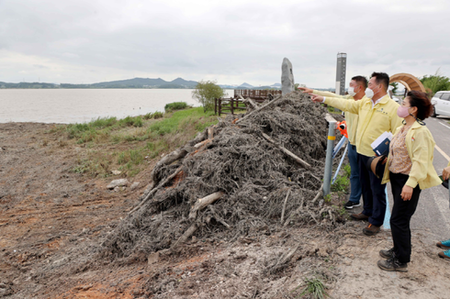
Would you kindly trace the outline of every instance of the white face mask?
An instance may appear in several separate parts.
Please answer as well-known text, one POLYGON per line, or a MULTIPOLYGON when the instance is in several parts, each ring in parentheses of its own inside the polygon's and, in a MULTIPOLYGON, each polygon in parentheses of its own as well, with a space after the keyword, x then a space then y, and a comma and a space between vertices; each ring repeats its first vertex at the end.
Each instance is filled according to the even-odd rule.
POLYGON ((372 90, 368 88, 366 88, 365 93, 366 97, 370 98, 371 99, 373 98, 374 94, 373 90, 372 90))
POLYGON ((356 93, 354 90, 354 87, 349 87, 348 90, 348 94, 353 97, 354 95, 355 97, 356 93))

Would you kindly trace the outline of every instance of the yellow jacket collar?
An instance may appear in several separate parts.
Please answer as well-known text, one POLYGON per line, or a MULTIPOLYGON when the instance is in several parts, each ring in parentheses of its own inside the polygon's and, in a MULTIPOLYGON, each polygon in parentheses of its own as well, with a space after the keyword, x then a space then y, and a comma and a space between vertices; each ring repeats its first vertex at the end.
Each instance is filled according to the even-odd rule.
MULTIPOLYGON (((416 129, 424 127, 426 125, 422 125, 416 121, 415 120, 410 129, 416 129)), ((400 130, 401 128, 405 126, 406 125, 402 123, 402 127, 401 125, 400 127, 396 129, 396 132, 400 130)))
POLYGON ((381 98, 379 102, 379 104, 383 104, 387 103, 390 98, 387 94, 381 98))

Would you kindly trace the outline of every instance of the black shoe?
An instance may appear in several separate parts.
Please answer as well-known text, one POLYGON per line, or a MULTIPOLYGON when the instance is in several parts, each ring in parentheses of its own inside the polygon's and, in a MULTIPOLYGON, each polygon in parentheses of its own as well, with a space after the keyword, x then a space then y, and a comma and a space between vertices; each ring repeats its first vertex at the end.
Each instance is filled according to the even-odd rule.
POLYGON ((353 207, 357 207, 361 206, 361 203, 360 202, 356 203, 349 200, 346 204, 345 202, 345 206, 344 204, 345 209, 349 210, 355 208, 353 207))
POLYGON ((394 257, 394 248, 392 248, 388 250, 380 250, 379 253, 381 257, 386 259, 390 259, 394 257))
POLYGON ((379 260, 377 263, 378 267, 383 270, 388 271, 393 271, 406 272, 408 271, 407 267, 407 263, 401 263, 394 257, 386 260, 379 260))

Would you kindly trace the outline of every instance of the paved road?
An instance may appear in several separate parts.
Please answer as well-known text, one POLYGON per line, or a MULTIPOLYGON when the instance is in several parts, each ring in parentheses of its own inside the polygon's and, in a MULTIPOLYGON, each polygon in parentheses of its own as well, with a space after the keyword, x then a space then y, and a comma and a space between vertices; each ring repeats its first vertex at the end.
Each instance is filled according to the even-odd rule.
MULTIPOLYGON (((436 186, 422 191, 417 210, 411 221, 411 226, 413 230, 418 230, 423 231, 424 242, 430 243, 434 243, 439 240, 450 239, 450 217, 449 190, 441 186, 436 186)), ((436 118, 430 118, 426 120, 426 125, 432 133, 436 143, 436 147, 434 153, 434 165, 438 175, 442 175, 442 170, 446 167, 450 158, 450 117, 438 117, 436 118)), ((392 207, 392 197, 390 194, 389 200, 392 207)), ((390 190, 390 185, 387 189, 390 190)))

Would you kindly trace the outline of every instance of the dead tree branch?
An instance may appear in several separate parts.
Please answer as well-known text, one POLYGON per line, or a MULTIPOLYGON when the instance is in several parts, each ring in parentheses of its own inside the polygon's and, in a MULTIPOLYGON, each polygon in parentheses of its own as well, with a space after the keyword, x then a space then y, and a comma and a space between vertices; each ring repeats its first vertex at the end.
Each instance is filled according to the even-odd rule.
POLYGON ((276 145, 286 154, 292 158, 298 163, 304 167, 308 169, 311 169, 311 165, 303 160, 287 149, 282 146, 278 144, 270 137, 267 134, 263 133, 262 132, 262 136, 267 140, 272 143, 276 145))

